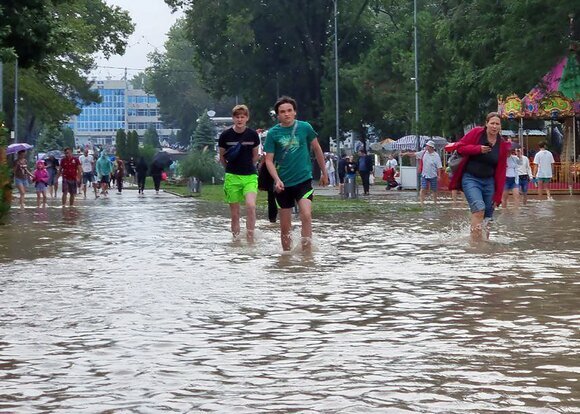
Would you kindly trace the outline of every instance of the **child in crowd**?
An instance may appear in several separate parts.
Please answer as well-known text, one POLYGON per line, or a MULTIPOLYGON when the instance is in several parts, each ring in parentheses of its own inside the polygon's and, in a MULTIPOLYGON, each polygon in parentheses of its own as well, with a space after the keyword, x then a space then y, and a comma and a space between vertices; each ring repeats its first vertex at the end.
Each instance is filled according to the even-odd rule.
POLYGON ((43 207, 46 207, 46 202, 47 198, 46 193, 49 177, 48 171, 47 171, 45 163, 43 160, 38 160, 36 164, 36 168, 33 175, 33 180, 35 183, 36 192, 37 196, 37 207, 40 207, 41 203, 41 195, 42 197, 42 203, 43 207))

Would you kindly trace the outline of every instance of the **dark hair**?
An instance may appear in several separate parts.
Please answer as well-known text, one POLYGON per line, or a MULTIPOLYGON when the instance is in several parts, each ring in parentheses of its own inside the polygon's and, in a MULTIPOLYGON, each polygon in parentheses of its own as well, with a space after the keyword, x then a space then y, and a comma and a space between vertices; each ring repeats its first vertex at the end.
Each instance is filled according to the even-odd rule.
POLYGON ((497 112, 491 112, 487 114, 486 119, 486 123, 489 122, 490 119, 494 117, 496 117, 500 119, 500 123, 501 121, 501 117, 499 113, 497 112))
POLYGON ((539 141, 538 147, 540 148, 544 148, 546 147, 546 143, 545 141, 541 141, 540 143, 539 141))
POLYGON ((69 147, 65 147, 63 151, 66 152, 68 150, 72 152, 72 149, 69 147))
POLYGON ((360 148, 362 149, 359 149, 359 152, 363 154, 367 154, 367 152, 364 148, 360 148))
POLYGON ((293 108, 296 112, 297 108, 297 104, 296 101, 292 98, 288 96, 283 96, 278 99, 274 105, 274 110, 278 115, 278 110, 280 105, 288 103, 292 105, 293 108))

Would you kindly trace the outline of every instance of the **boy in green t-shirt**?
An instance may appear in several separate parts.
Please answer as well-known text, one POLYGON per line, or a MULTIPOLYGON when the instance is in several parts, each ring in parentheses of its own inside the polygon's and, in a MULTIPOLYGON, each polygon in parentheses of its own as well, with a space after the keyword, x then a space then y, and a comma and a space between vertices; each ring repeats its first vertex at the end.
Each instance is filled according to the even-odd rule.
POLYGON ((313 151, 321 171, 320 186, 328 186, 328 176, 325 165, 323 152, 317 139, 317 134, 309 123, 296 120, 296 101, 289 97, 285 96, 278 99, 273 107, 280 123, 269 130, 264 149, 266 156, 265 160, 267 168, 274 180, 274 189, 276 193, 276 201, 280 208, 281 243, 284 251, 291 250, 292 244, 290 232, 291 226, 292 208, 296 202, 299 206, 302 229, 301 233, 303 250, 310 250, 312 237, 311 202, 313 197, 312 180, 312 168, 309 149, 313 151))

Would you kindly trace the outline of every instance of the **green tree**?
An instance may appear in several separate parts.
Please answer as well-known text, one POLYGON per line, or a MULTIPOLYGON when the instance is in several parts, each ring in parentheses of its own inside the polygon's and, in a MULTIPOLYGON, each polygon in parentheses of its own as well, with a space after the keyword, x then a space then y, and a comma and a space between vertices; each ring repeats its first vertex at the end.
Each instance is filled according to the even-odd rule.
POLYGON ((147 90, 155 94, 160 103, 160 115, 165 125, 181 130, 177 138, 180 144, 187 146, 196 125, 196 120, 201 116, 204 109, 209 108, 224 116, 228 115, 235 102, 232 98, 216 99, 212 98, 201 85, 200 76, 194 67, 193 62, 195 57, 194 48, 188 38, 185 19, 179 19, 171 28, 168 34, 168 39, 165 44, 165 52, 155 52, 149 55, 151 65, 146 71, 145 84, 147 90))
POLYGON ((143 147, 139 149, 139 156, 142 156, 145 160, 147 164, 147 165, 151 165, 153 159, 158 150, 157 148, 151 145, 144 145, 143 147))
POLYGON ((36 150, 39 152, 45 152, 64 148, 63 143, 63 134, 62 130, 53 126, 49 126, 45 127, 39 135, 36 146, 36 150))
POLYGON ((128 146, 128 142, 127 135, 124 130, 125 129, 118 129, 116 132, 116 141, 115 139, 116 154, 122 159, 126 159, 128 151, 127 150, 128 146))
POLYGON ((64 148, 68 147, 74 150, 75 146, 75 142, 74 131, 70 128, 66 127, 62 129, 62 136, 63 144, 64 148))
POLYGON ((208 152, 215 154, 216 134, 215 127, 205 110, 202 115, 194 132, 191 144, 193 149, 196 150, 201 151, 207 148, 208 152))
MULTIPOLYGON (((90 90, 91 83, 88 79, 89 73, 93 69, 96 54, 101 53, 106 57, 115 54, 122 54, 126 45, 126 39, 133 29, 128 13, 115 6, 108 6, 103 0, 27 0, 9 1, 3 2, 0 12, 0 53, 19 55, 19 65, 23 67, 19 74, 21 104, 18 116, 19 122, 19 140, 33 143, 45 124, 59 126, 71 115, 78 113, 77 102, 88 103, 98 101, 98 94, 90 90), (30 46, 40 44, 38 48, 30 46), (3 27, 8 22, 9 28, 3 27)), ((10 128, 15 129, 11 122, 14 118, 13 98, 14 82, 13 64, 5 66, 5 78, 4 99, 10 128)))
POLYGON ((159 136, 154 126, 150 126, 146 131, 143 138, 143 145, 146 146, 151 146, 155 148, 161 148, 161 146, 159 140, 159 136))
MULTIPOLYGON (((227 0, 217 3, 211 0, 165 0, 172 6, 186 5, 188 38, 193 46, 195 54, 194 62, 201 75, 202 84, 214 97, 236 95, 251 103, 253 119, 266 125, 271 123, 267 113, 278 96, 285 94, 295 97, 299 104, 299 116, 320 125, 320 115, 322 111, 322 83, 328 69, 323 60, 331 54, 333 0, 266 1, 241 3, 237 0, 227 0)), ((354 0, 340 3, 340 49, 343 62, 358 58, 362 50, 368 46, 372 37, 368 27, 362 18, 368 11, 369 0, 354 0)))
POLYGON ((139 155, 139 137, 137 131, 130 131, 128 132, 127 141, 127 157, 132 157, 136 159, 139 155))

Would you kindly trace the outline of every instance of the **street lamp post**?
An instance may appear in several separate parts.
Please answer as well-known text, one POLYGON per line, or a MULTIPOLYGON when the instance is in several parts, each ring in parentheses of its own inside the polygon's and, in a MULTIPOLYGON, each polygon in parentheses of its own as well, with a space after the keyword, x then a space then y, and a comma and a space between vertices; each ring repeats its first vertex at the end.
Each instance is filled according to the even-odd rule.
POLYGON ((19 99, 18 70, 18 59, 16 59, 15 64, 14 82, 15 86, 14 85, 15 90, 14 97, 14 128, 13 126, 14 134, 14 142, 18 144, 18 103, 19 99))
MULTIPOLYGON (((419 95, 418 72, 418 40, 417 17, 417 0, 414 0, 414 74, 415 96, 415 121, 416 135, 417 141, 416 146, 417 152, 420 151, 420 145, 419 122, 419 95)), ((417 192, 421 191, 420 190, 420 177, 419 168, 417 168, 417 192)))
MULTIPOLYGON (((336 142, 337 160, 340 160, 340 142, 339 133, 340 135, 339 126, 339 94, 338 71, 338 43, 337 18, 338 10, 337 6, 338 0, 334 0, 334 59, 335 81, 335 115, 336 127, 335 136, 336 142)), ((338 173, 338 168, 336 168, 336 172, 338 173)))

